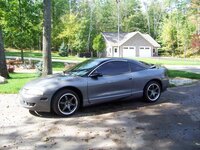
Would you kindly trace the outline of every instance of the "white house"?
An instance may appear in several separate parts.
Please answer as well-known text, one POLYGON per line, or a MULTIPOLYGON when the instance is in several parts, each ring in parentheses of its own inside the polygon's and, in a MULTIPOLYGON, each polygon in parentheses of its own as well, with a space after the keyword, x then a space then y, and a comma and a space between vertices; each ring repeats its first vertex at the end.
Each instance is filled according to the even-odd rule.
POLYGON ((157 49, 161 46, 148 34, 143 34, 139 32, 124 33, 120 33, 119 44, 118 46, 118 33, 103 32, 102 34, 105 40, 106 44, 106 50, 104 56, 107 57, 151 57, 156 56, 158 55, 158 51, 157 49), (119 45, 119 50, 118 48, 119 45))

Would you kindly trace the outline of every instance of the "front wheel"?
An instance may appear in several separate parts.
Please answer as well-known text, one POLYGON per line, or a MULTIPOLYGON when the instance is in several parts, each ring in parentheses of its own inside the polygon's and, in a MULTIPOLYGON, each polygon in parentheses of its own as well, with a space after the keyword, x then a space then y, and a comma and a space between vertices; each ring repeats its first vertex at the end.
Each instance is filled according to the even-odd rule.
POLYGON ((161 93, 161 86, 158 82, 154 81, 151 81, 145 86, 144 91, 144 96, 143 94, 144 99, 148 102, 153 102, 157 101, 160 97, 161 93))
POLYGON ((74 92, 70 90, 62 90, 60 91, 56 94, 52 100, 53 100, 52 104, 52 108, 55 113, 61 116, 68 116, 74 114, 78 109, 80 105, 80 100, 77 94, 74 92))

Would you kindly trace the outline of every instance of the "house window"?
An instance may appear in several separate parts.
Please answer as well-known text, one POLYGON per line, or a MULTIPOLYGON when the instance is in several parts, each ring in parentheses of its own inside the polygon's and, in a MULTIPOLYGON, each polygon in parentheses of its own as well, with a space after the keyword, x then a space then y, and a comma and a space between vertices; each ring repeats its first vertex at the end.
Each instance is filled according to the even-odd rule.
POLYGON ((128 49, 128 47, 126 46, 124 46, 123 49, 128 49))
POLYGON ((131 46, 131 47, 128 48, 130 49, 135 49, 135 48, 131 46))

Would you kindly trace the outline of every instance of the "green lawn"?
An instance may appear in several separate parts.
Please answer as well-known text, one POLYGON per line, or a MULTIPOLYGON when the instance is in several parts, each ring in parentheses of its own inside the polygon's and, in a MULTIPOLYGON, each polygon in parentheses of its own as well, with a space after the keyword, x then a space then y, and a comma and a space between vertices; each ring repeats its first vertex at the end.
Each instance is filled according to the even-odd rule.
MULTIPOLYGON (((88 58, 82 58, 74 56, 63 57, 59 56, 60 55, 56 52, 52 52, 52 59, 68 60, 81 61, 83 61, 87 59, 88 58)), ((30 51, 26 50, 25 52, 24 50, 24 57, 38 58, 42 58, 42 52, 40 51, 30 51)), ((19 50, 8 50, 5 52, 6 56, 12 56, 21 57, 21 54, 19 50)))
POLYGON ((184 71, 174 70, 168 70, 168 76, 171 78, 180 77, 185 78, 196 79, 200 79, 200 74, 193 73, 184 71))
MULTIPOLYGON (((195 58, 185 58, 187 59, 181 58, 155 58, 157 57, 149 58, 144 58, 143 58, 136 57, 131 59, 137 59, 135 60, 143 61, 149 63, 160 65, 200 65, 200 60, 199 58, 193 59, 195 58)), ((74 56, 63 57, 59 56, 57 52, 52 52, 52 59, 56 59, 65 60, 83 61, 87 59, 88 58, 82 58, 74 56)), ((24 51, 24 57, 41 58, 42 56, 42 55, 41 51, 33 51, 28 50, 24 51)), ((6 56, 15 56, 20 57, 20 51, 18 50, 8 49, 6 52, 6 56)))
MULTIPOLYGON (((10 76, 12 78, 8 79, 8 83, 6 84, 0 84, 0 93, 3 94, 1 93, 7 94, 11 94, 18 93, 19 91, 25 84, 26 83, 31 80, 37 78, 37 75, 32 73, 31 74, 29 73, 11 73, 10 76)), ((183 71, 172 70, 168 70, 168 76, 171 78, 177 77, 181 77, 195 79, 200 79, 200 75, 199 74, 191 73, 183 71)))
POLYGON ((18 93, 18 92, 25 84, 26 83, 31 80, 38 77, 37 76, 36 74, 20 73, 11 73, 10 76, 12 78, 8 79, 8 83, 6 84, 0 84, 0 93, 9 94, 18 93))
POLYGON ((196 59, 188 58, 187 59, 181 58, 133 58, 140 61, 144 61, 145 62, 154 64, 159 65, 200 65, 200 59, 196 59))
POLYGON ((63 62, 54 62, 52 63, 53 71, 63 71, 65 67, 63 62))

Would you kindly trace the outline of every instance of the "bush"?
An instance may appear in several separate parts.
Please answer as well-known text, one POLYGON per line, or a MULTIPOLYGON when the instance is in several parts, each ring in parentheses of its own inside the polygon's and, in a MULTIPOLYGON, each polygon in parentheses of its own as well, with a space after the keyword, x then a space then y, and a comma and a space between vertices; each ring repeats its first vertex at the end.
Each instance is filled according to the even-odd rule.
POLYGON ((13 73, 15 69, 16 68, 12 65, 7 65, 7 69, 9 73, 13 73))
POLYGON ((68 55, 68 50, 67 46, 65 46, 64 42, 63 42, 60 47, 59 50, 59 55, 63 57, 67 57, 68 55))
POLYGON ((36 70, 36 74, 39 76, 43 75, 42 74, 43 68, 43 62, 39 61, 41 62, 38 62, 35 66, 36 70))
POLYGON ((90 52, 86 52, 84 53, 80 53, 79 56, 80 57, 90 58, 91 57, 91 53, 90 52))

